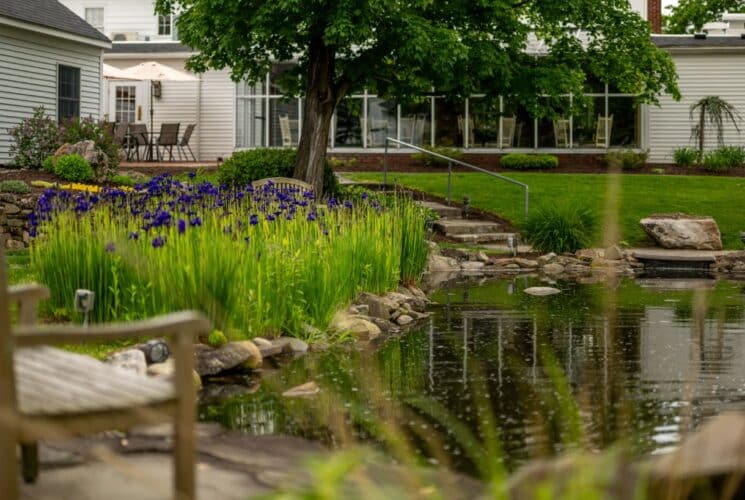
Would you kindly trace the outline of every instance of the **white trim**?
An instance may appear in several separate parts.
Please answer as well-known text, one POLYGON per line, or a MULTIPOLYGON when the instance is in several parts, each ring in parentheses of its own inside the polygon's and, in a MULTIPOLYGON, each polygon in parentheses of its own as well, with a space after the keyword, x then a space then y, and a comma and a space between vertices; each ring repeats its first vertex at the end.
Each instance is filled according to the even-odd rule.
POLYGON ((113 43, 94 39, 70 33, 52 28, 45 27, 38 25, 24 22, 0 16, 0 25, 4 25, 54 37, 94 46, 106 49, 110 49, 113 43))

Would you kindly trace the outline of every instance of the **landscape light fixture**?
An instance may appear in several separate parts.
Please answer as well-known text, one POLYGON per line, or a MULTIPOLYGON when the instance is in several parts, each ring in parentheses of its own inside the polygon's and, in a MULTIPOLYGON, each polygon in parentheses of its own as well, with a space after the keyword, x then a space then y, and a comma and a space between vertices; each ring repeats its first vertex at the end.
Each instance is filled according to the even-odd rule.
POLYGON ((76 311, 84 314, 83 326, 88 326, 89 317, 89 313, 93 310, 94 304, 95 293, 92 291, 84 289, 78 289, 75 293, 74 305, 76 311))

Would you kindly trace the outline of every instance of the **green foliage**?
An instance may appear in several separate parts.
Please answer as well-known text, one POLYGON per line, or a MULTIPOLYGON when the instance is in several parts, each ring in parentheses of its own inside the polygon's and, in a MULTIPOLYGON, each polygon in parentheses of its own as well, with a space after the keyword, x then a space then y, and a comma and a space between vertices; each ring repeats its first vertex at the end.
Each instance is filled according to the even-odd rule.
POLYGON ((719 146, 724 146, 724 134, 725 122, 730 122, 739 134, 739 128, 738 123, 742 117, 736 107, 724 100, 716 96, 709 96, 701 99, 692 105, 690 109, 690 120, 697 119, 692 128, 691 137, 698 143, 699 151, 699 155, 703 157, 705 144, 705 134, 707 125, 715 128, 717 136, 717 142, 719 146))
POLYGON ((224 332, 220 330, 213 330, 208 337, 208 344, 213 347, 217 348, 228 343, 228 339, 224 332))
POLYGON ((12 165, 16 167, 37 169, 41 167, 44 159, 53 154, 61 144, 60 132, 56 121, 47 115, 43 106, 35 109, 32 116, 24 120, 17 126, 8 131, 14 141, 10 147, 10 154, 13 158, 12 165))
POLYGON ((553 205, 539 208, 532 213, 525 224, 523 235, 531 244, 536 251, 543 253, 553 252, 557 253, 574 252, 591 244, 596 222, 593 212, 588 208, 577 205, 553 205))
POLYGON ((678 2, 670 7, 670 14, 664 17, 665 27, 665 33, 678 34, 700 32, 705 24, 710 22, 719 20, 724 12, 741 12, 745 5, 744 0, 678 0, 678 2))
POLYGON ((55 170, 55 174, 62 179, 71 182, 85 182, 93 180, 96 177, 94 171, 90 164, 81 156, 77 154, 60 156, 56 163, 55 170))
POLYGON ((699 151, 692 148, 685 147, 675 149, 673 156, 675 164, 680 167, 688 167, 696 165, 700 160, 700 156, 699 151))
MULTIPOLYGON (((296 149, 260 148, 235 153, 220 166, 217 177, 220 184, 225 184, 232 188, 242 188, 254 181, 265 178, 274 177, 292 177, 297 153, 296 149)), ((323 190, 325 194, 332 195, 338 192, 338 181, 330 165, 327 164, 323 176, 323 190)))
POLYGON ((113 184, 124 186, 133 187, 136 183, 134 179, 127 175, 120 174, 112 176, 107 180, 113 184))
POLYGON ((733 168, 739 167, 745 165, 745 149, 739 147, 723 146, 704 155, 702 164, 704 169, 711 172, 721 172, 733 168))
MULTIPOLYGON (((423 163, 427 166, 442 167, 447 167, 450 161, 421 152, 418 152, 410 156, 415 161, 423 163)), ((453 159, 460 160, 463 156, 463 151, 459 149, 446 147, 426 147, 427 150, 453 159)))
POLYGON ((0 182, 0 192, 11 193, 25 194, 31 191, 29 186, 24 181, 18 180, 5 180, 0 182))
POLYGON ((96 148, 100 150, 105 156, 101 156, 96 166, 96 173, 100 179, 115 171, 119 164, 119 157, 120 147, 114 140, 113 135, 104 125, 104 123, 92 118, 75 118, 67 121, 60 127, 61 137, 63 143, 75 144, 81 141, 90 140, 94 141, 96 148))
POLYGON ((42 163, 42 167, 43 171, 52 174, 54 173, 56 164, 55 158, 52 154, 51 156, 47 156, 42 163))
POLYGON ((625 150, 618 150, 608 151, 605 156, 606 163, 611 168, 616 169, 620 168, 623 170, 629 171, 640 170, 645 166, 648 156, 648 152, 644 151, 636 151, 632 149, 627 149, 625 150))
POLYGON ((534 169, 552 169, 558 167, 559 161, 556 156, 547 154, 534 154, 513 153, 503 156, 500 160, 500 166, 507 169, 525 170, 534 169))

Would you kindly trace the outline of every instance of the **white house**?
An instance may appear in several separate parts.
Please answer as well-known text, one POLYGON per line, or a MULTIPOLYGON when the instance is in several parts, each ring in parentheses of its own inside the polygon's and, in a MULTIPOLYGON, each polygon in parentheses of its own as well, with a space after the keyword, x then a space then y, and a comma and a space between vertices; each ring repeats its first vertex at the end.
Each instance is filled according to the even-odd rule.
MULTIPOLYGON (((636 105, 633 96, 620 94, 602 83, 589 88, 590 103, 583 112, 557 120, 534 118, 519 106, 504 100, 497 105, 488 105, 477 95, 456 103, 437 97, 416 106, 385 101, 367 93, 353 95, 340 104, 332 125, 330 150, 336 155, 373 156, 382 154, 386 134, 416 144, 464 147, 468 159, 485 164, 494 163, 493 156, 510 151, 543 151, 593 160, 610 148, 631 148, 649 150, 651 162, 671 163, 674 148, 689 145, 691 124, 688 116, 690 104, 705 95, 720 95, 745 111, 745 95, 739 91, 745 43, 739 36, 712 36, 702 39, 691 36, 664 36, 655 34, 652 41, 671 53, 678 68, 684 100, 678 103, 663 95, 661 107, 636 105)), ((278 64, 264 83, 252 87, 231 82, 228 71, 211 71, 198 76, 196 82, 162 82, 162 95, 153 102, 156 129, 164 122, 198 123, 191 145, 201 160, 224 158, 237 149, 297 145, 302 107, 299 99, 283 100, 273 79, 284 67, 278 64)), ((106 64, 122 69, 151 60, 182 70, 191 50, 179 43, 174 20, 171 16, 155 16, 153 0, 61 0, 64 4, 115 41, 105 56, 106 64)), ((148 82, 109 80, 106 85, 103 113, 109 120, 148 121, 150 100, 148 82)), ((659 33, 661 25, 661 0, 630 0, 630 5, 651 23, 654 32, 659 33)), ((734 130, 727 130, 727 140, 742 141, 734 130)))
POLYGON ((10 163, 12 159, 9 153, 11 138, 7 131, 32 114, 35 108, 43 106, 48 114, 61 120, 71 117, 100 116, 102 111, 102 66, 103 50, 111 48, 111 43, 105 36, 55 0, 0 0, 0 165, 10 163))

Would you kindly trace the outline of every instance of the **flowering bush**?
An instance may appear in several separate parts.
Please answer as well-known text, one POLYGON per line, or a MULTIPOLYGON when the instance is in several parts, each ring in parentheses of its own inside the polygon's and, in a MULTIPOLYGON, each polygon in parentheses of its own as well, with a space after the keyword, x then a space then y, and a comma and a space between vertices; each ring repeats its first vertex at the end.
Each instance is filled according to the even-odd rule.
POLYGON ((282 331, 293 335, 304 335, 306 323, 325 328, 336 310, 353 299, 362 290, 382 292, 395 288, 399 282, 417 280, 425 266, 427 254, 423 210, 407 199, 378 199, 363 193, 358 199, 341 202, 332 197, 325 205, 317 204, 313 194, 295 189, 280 190, 271 185, 255 191, 250 188, 232 191, 208 182, 192 185, 161 175, 129 192, 104 187, 99 193, 74 193, 49 189, 40 197, 37 210, 30 216, 31 260, 38 277, 53 290, 49 308, 65 308, 73 291, 83 286, 96 292, 95 320, 135 319, 178 309, 200 309, 207 313, 219 329, 234 337, 282 331))
POLYGON ((88 118, 73 118, 67 121, 60 127, 61 139, 63 143, 75 144, 81 141, 90 140, 94 141, 96 148, 104 154, 99 158, 99 162, 94 165, 98 177, 103 178, 118 168, 120 148, 118 144, 115 143, 112 132, 104 127, 104 123, 90 117, 88 118))
POLYGON ((93 180, 95 176, 93 169, 89 163, 81 156, 77 154, 60 156, 56 162, 54 168, 56 175, 64 180, 75 182, 83 182, 93 180))
POLYGON ((17 126, 8 131, 14 141, 10 148, 10 153, 13 158, 13 166, 21 168, 40 168, 44 159, 53 154, 61 144, 60 131, 56 121, 47 115, 43 107, 35 108, 32 117, 25 119, 17 126))

